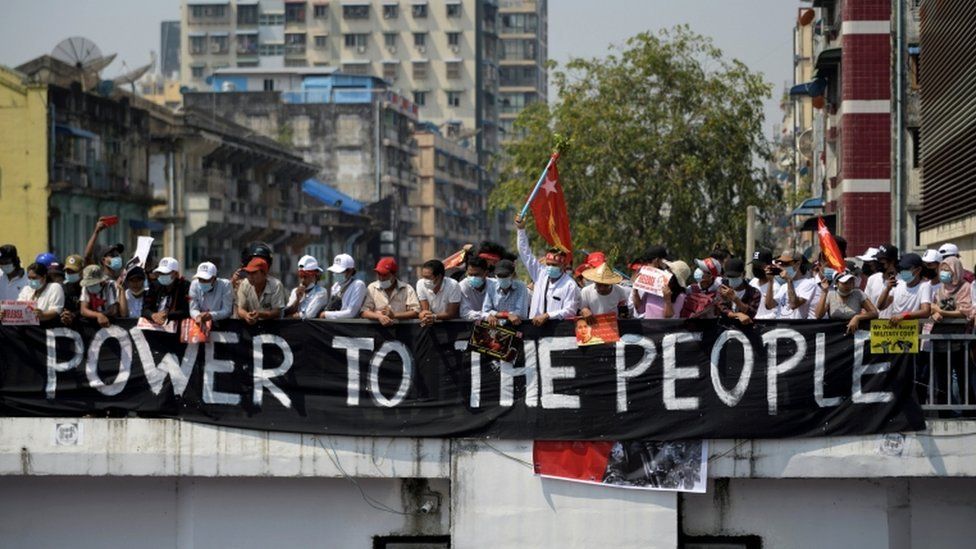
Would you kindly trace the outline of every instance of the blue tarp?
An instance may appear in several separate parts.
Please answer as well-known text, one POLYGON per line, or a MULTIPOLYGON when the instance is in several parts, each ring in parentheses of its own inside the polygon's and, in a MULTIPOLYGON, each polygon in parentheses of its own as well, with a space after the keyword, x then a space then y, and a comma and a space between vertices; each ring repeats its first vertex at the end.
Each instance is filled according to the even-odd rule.
POLYGON ((309 179, 303 182, 302 187, 303 192, 316 199, 328 205, 339 209, 344 212, 351 214, 360 214, 364 208, 363 204, 332 187, 315 179, 309 179))
POLYGON ((791 88, 789 96, 804 95, 812 97, 817 97, 823 95, 826 90, 827 82, 824 78, 818 78, 813 81, 796 85, 791 88))

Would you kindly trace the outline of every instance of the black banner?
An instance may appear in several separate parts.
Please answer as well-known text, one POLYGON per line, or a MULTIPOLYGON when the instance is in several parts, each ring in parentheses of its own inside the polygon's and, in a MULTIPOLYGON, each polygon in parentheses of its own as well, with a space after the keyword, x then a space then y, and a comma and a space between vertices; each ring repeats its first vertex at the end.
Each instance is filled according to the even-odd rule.
POLYGON ((125 321, 107 328, 0 327, 0 413, 15 416, 135 415, 174 418, 244 428, 344 435, 545 439, 606 439, 769 438, 863 434, 924 429, 924 420, 912 389, 912 355, 870 355, 867 331, 847 337, 844 322, 780 322, 733 328, 710 321, 621 321, 621 340, 615 344, 577 348, 572 321, 537 328, 525 325, 516 363, 509 364, 465 350, 472 325, 462 322, 440 323, 425 329, 414 323, 400 323, 389 328, 366 322, 278 321, 252 327, 229 321, 214 329, 208 343, 183 345, 175 334, 140 330, 125 321))

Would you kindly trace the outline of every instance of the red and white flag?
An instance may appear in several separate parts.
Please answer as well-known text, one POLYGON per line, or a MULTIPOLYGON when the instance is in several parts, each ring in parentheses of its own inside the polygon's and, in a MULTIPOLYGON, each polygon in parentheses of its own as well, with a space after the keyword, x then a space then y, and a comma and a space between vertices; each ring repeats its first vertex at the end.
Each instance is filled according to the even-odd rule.
POLYGON ((536 223, 536 227, 541 236, 552 246, 561 249, 572 256, 572 243, 568 211, 562 186, 559 181, 558 169, 555 161, 558 157, 558 153, 554 153, 552 164, 548 171, 544 182, 530 205, 536 223))

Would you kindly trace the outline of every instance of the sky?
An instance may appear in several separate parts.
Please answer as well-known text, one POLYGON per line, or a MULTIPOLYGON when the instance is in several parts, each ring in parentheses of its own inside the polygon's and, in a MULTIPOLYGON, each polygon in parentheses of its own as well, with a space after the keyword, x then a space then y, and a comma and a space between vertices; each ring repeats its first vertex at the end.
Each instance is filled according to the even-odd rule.
MULTIPOLYGON (((766 135, 780 119, 778 100, 785 82, 791 81, 792 28, 799 5, 799 0, 549 0, 549 57, 561 63, 571 57, 599 57, 606 54, 611 44, 622 45, 627 38, 645 30, 653 31, 686 23, 697 33, 711 37, 727 56, 739 59, 774 85, 773 95, 766 103, 766 135)), ((0 21, 0 64, 12 67, 51 51, 62 38, 79 35, 93 40, 104 53, 118 53, 117 60, 102 74, 112 77, 149 62, 151 50, 159 52, 160 21, 179 18, 179 0, 2 0, 2 17, 0 21)))

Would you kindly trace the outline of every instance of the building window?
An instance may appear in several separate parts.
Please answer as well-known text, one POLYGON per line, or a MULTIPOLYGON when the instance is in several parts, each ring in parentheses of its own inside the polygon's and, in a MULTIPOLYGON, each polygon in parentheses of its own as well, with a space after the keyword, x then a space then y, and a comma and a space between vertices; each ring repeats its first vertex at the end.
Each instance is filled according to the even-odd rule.
POLYGON ((461 32, 447 32, 448 45, 452 47, 456 47, 460 45, 461 32))
POLYGON ((324 19, 328 18, 328 4, 318 4, 313 6, 313 17, 316 19, 324 19))
POLYGON ((461 102, 461 96, 462 92, 458 91, 447 91, 446 93, 448 105, 452 107, 459 107, 461 102))
POLYGON ((428 62, 424 61, 416 61, 412 63, 413 69, 413 79, 426 79, 428 76, 428 62))
POLYGON ((221 36, 210 36, 210 52, 213 54, 224 54, 228 53, 229 49, 228 44, 228 38, 225 34, 221 36))
POLYGON ((391 51, 395 51, 397 44, 397 33, 384 33, 384 44, 386 48, 391 49, 391 51))
POLYGON ((204 74, 205 66, 192 66, 191 69, 191 76, 196 79, 203 78, 204 74))
POLYGON ((237 22, 238 26, 248 26, 257 24, 258 20, 258 5, 239 5, 237 8, 237 22))
POLYGON ((461 78, 461 71, 462 63, 458 61, 447 61, 446 64, 446 78, 451 79, 457 79, 461 78))
POLYGON ((276 26, 280 26, 284 25, 284 13, 260 13, 258 17, 258 25, 276 26))
POLYGON ((368 75, 369 64, 365 63, 349 63, 347 64, 343 64, 342 69, 344 73, 352 75, 368 75))
MULTIPOLYGON (((413 91, 413 102, 418 106, 426 106, 427 91, 413 91)), ((202 74, 202 68, 201 70, 201 76, 202 74)))
POLYGON ((413 33, 414 46, 418 48, 426 48, 427 39, 427 33, 413 33))
POLYGON ((446 5, 446 14, 448 18, 460 18, 462 5, 459 3, 450 3, 446 5))
POLYGON ((413 4, 411 11, 413 18, 427 18, 428 12, 428 6, 425 4, 413 4))
POLYGON ((384 63, 383 68, 383 78, 388 81, 392 82, 396 80, 398 73, 398 63, 384 63))
POLYGON ((306 19, 306 7, 304 2, 296 3, 285 3, 285 20, 286 24, 297 23, 305 23, 306 19))
POLYGON ((285 54, 304 54, 306 50, 306 33, 289 33, 285 35, 285 54))
POLYGON ((369 5, 345 5, 343 8, 343 19, 369 19, 369 5))
POLYGON ((190 54, 201 54, 205 53, 206 43, 206 36, 190 36, 190 54))
POLYGON ((314 44, 316 49, 327 49, 327 43, 328 35, 316 35, 314 38, 314 44))
POLYGON ((361 33, 344 34, 344 43, 346 48, 355 48, 365 52, 368 41, 368 34, 361 33))
POLYGON ((190 13, 191 19, 218 19, 226 17, 226 5, 194 5, 190 7, 190 13))
POLYGON ((236 54, 240 55, 256 55, 258 52, 258 34, 239 34, 236 36, 237 44, 236 54))
POLYGON ((399 15, 399 6, 395 4, 391 5, 383 5, 383 19, 397 19, 399 15))
POLYGON ((279 56, 284 54, 284 44, 259 44, 258 50, 259 56, 279 56))
POLYGON ((536 33, 538 26, 538 17, 534 14, 515 13, 517 14, 502 14, 501 21, 503 32, 512 33, 536 33))
POLYGON ((264 79, 263 82, 263 90, 266 91, 274 91, 274 80, 272 79, 264 79))

